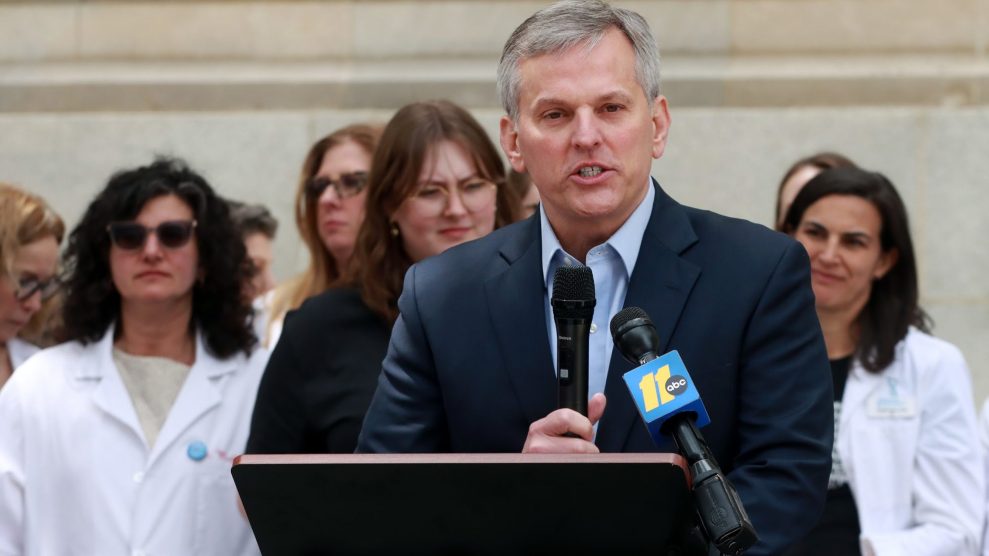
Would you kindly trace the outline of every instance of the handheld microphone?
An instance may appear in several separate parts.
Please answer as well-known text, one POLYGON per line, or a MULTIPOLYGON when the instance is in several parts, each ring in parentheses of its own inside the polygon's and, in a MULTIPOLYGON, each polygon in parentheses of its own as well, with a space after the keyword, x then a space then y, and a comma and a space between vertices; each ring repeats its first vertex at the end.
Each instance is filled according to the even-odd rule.
POLYGON ((758 541, 758 537, 733 486, 723 474, 698 428, 710 424, 710 418, 696 388, 677 350, 659 357, 660 344, 658 333, 645 311, 637 307, 624 308, 612 318, 610 327, 615 344, 626 359, 640 366, 626 373, 623 377, 649 433, 657 443, 665 437, 672 436, 679 450, 688 462, 693 479, 692 494, 701 527, 707 539, 725 554, 738 555, 758 541))
POLYGON ((551 302, 557 333, 557 347, 558 407, 572 409, 587 417, 588 411, 588 367, 589 333, 595 305, 595 295, 593 274, 590 268, 585 266, 564 266, 557 267, 554 276, 551 302))

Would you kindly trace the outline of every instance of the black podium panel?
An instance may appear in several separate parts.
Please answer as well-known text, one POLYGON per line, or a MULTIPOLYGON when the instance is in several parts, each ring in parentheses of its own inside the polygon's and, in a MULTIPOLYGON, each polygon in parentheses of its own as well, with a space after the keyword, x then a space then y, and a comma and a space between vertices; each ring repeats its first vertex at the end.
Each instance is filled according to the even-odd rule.
POLYGON ((682 459, 668 454, 558 456, 554 455, 444 455, 241 456, 231 471, 263 554, 268 555, 394 555, 417 554, 441 555, 580 554, 664 554, 668 539, 682 530, 691 509, 682 459))

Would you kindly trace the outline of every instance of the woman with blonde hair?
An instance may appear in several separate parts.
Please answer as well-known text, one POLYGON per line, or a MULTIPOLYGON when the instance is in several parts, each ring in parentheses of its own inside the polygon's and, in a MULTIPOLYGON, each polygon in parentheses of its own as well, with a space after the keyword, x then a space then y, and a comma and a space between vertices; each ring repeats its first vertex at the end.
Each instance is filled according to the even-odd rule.
POLYGON ((41 198, 9 185, 0 183, 0 387, 4 384, 14 370, 39 348, 24 339, 26 337, 39 338, 52 306, 51 299, 58 289, 59 284, 56 274, 59 249, 65 230, 63 221, 41 198))
POLYGON ((372 397, 395 319, 404 274, 412 264, 457 245, 481 237, 515 220, 519 205, 512 189, 506 187, 504 166, 496 148, 478 122, 464 109, 448 101, 416 102, 400 109, 386 127, 371 166, 367 189, 366 216, 357 239, 352 264, 337 286, 310 299, 286 318, 284 335, 273 353, 259 389, 247 451, 251 453, 346 453, 354 451, 363 419, 372 397))
POLYGON ((309 266, 305 271, 277 288, 263 300, 264 311, 257 325, 263 344, 271 348, 277 343, 285 313, 299 307, 305 299, 325 291, 346 269, 350 260, 358 230, 364 217, 364 190, 371 162, 381 131, 380 127, 367 124, 353 124, 337 130, 322 138, 311 147, 304 160, 295 199, 295 218, 298 231, 310 254, 309 266))

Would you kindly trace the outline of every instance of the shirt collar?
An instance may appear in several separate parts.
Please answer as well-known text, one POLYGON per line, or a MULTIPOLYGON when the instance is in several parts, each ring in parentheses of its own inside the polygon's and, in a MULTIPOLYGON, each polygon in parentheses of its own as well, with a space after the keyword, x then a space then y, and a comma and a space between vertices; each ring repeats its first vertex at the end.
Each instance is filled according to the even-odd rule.
MULTIPOLYGON (((619 255, 624 263, 627 275, 630 276, 635 266, 641 245, 643 236, 651 215, 655 198, 655 190, 650 179, 647 188, 647 193, 642 201, 625 222, 603 245, 610 245, 619 255)), ((542 268, 545 284, 550 284, 549 270, 554 257, 559 252, 561 257, 560 264, 565 260, 569 260, 579 264, 575 259, 564 251, 553 229, 549 222, 542 203, 539 207, 541 230, 542 268)))

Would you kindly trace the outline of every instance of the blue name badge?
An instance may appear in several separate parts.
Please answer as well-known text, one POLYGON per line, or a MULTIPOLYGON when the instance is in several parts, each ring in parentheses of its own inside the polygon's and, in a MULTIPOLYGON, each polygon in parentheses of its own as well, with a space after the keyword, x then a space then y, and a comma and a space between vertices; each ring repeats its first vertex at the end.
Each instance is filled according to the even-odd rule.
POLYGON ((660 430, 663 424, 674 415, 685 413, 692 413, 696 415, 695 425, 699 428, 710 423, 710 419, 697 390, 678 352, 672 351, 646 364, 627 372, 623 377, 642 419, 654 438, 664 437, 660 430))

